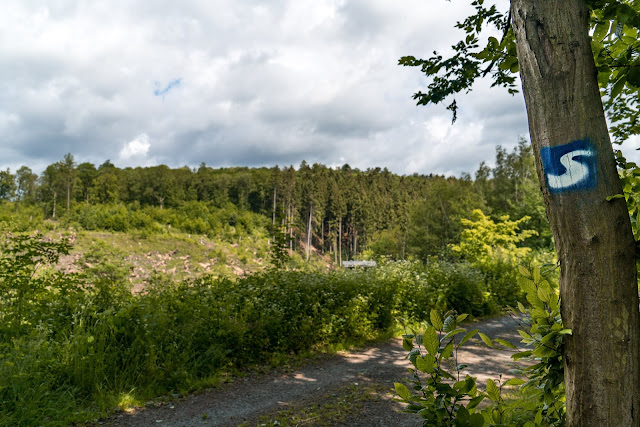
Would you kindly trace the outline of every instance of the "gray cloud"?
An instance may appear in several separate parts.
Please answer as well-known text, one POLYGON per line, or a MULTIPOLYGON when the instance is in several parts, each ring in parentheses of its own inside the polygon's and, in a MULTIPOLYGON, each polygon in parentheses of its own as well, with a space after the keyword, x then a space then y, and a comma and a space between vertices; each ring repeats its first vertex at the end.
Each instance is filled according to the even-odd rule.
POLYGON ((522 99, 481 85, 471 94, 459 97, 460 119, 453 127, 444 106, 416 107, 411 95, 426 84, 419 71, 396 66, 401 55, 429 56, 434 49, 444 50, 461 35, 452 27, 469 9, 468 1, 436 2, 405 0, 393 3, 383 0, 336 0, 212 1, 96 2, 56 1, 27 2, 8 0, 0 17, 0 165, 1 169, 27 164, 37 169, 71 152, 79 160, 100 164, 107 159, 124 166, 164 163, 173 166, 207 164, 211 166, 298 164, 303 160, 331 165, 347 164, 363 169, 380 166, 398 173, 471 173, 481 161, 492 159, 495 144, 514 144, 527 127, 522 99), (158 97, 153 93, 178 78, 182 83, 158 97))

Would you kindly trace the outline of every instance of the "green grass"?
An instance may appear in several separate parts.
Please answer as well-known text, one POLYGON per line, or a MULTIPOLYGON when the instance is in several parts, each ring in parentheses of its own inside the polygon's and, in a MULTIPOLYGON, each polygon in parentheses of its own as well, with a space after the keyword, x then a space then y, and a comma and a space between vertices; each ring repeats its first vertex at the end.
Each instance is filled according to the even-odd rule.
POLYGON ((287 405, 285 409, 268 413, 259 417, 255 423, 247 423, 241 424, 242 427, 257 426, 266 426, 270 427, 281 426, 329 426, 344 422, 348 419, 361 413, 363 407, 367 402, 376 401, 387 395, 392 388, 388 385, 373 383, 362 383, 358 382, 349 384, 326 393, 320 397, 314 395, 312 403, 308 401, 301 403, 287 405))

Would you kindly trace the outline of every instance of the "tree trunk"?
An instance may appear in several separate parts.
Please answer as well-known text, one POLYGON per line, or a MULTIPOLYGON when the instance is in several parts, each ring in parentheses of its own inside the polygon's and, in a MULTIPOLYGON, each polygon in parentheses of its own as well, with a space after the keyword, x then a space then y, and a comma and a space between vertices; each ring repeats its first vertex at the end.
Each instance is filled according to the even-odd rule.
POLYGON ((308 223, 306 239, 306 261, 309 261, 310 256, 311 236, 312 219, 313 211, 313 204, 311 204, 310 207, 308 223))
POLYGON ((340 218, 339 221, 338 240, 339 261, 340 264, 338 265, 342 265, 342 218, 340 218))
POLYGON ((56 217, 56 209, 57 195, 57 191, 54 190, 53 193, 53 203, 52 218, 55 219, 56 217))
POLYGON ((289 209, 288 219, 289 233, 289 245, 290 255, 292 255, 294 250, 294 245, 293 224, 293 213, 294 211, 292 206, 290 206, 289 209))
POLYGON ((70 200, 71 186, 70 182, 67 182, 67 196, 66 205, 67 215, 69 215, 70 209, 70 200))
POLYGON ((357 231, 354 227, 353 236, 353 252, 352 259, 355 259, 357 255, 357 231))
POLYGON ((568 425, 573 426, 640 426, 640 336, 634 241, 624 199, 606 200, 608 196, 622 193, 602 106, 588 30, 589 13, 584 0, 512 0, 511 12, 536 166, 561 268, 560 287, 563 323, 574 332, 567 336, 564 358, 568 425))
POLYGON ((276 212, 276 196, 277 188, 278 187, 274 186, 273 193, 273 208, 272 221, 272 225, 275 226, 276 212))

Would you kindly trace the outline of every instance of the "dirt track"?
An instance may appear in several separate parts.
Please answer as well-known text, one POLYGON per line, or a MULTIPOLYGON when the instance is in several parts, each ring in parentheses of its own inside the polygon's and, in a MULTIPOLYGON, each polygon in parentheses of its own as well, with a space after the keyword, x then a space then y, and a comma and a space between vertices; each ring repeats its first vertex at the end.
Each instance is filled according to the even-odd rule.
MULTIPOLYGON (((344 404, 344 409, 337 418, 314 417, 301 421, 292 421, 291 425, 395 426, 421 426, 421 421, 416 415, 399 412, 402 408, 400 404, 393 401, 393 383, 407 376, 407 368, 411 364, 404 358, 407 352, 402 349, 400 338, 386 343, 354 352, 340 354, 315 360, 290 373, 278 373, 244 378, 210 391, 157 407, 114 416, 101 424, 115 426, 139 426, 160 425, 181 427, 194 426, 229 426, 265 424, 264 419, 273 420, 279 412, 287 409, 293 414, 310 406, 335 407, 344 404), (332 403, 332 396, 358 396, 358 388, 367 389, 368 398, 363 394, 355 399, 355 403, 344 402, 332 403)), ((476 342, 469 342, 458 355, 459 362, 470 366, 464 371, 477 376, 479 387, 483 388, 488 378, 509 378, 510 352, 489 349, 476 342)), ((468 330, 477 329, 493 338, 502 338, 518 345, 520 340, 515 322, 508 316, 465 326, 468 330)))

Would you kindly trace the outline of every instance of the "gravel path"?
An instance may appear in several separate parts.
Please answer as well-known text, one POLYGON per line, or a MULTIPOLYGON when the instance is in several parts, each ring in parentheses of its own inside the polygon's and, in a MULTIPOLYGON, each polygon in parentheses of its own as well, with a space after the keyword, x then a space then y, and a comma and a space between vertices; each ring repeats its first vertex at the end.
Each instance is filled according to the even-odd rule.
MULTIPOLYGON (((153 425, 183 427, 200 426, 233 426, 244 425, 255 426, 261 415, 275 413, 288 408, 295 412, 298 408, 330 401, 331 397, 348 388, 366 387, 380 391, 372 398, 360 399, 341 420, 324 425, 357 426, 421 426, 421 421, 416 415, 399 412, 402 408, 401 404, 392 400, 394 383, 408 376, 407 367, 412 366, 404 358, 407 352, 403 349, 399 338, 389 342, 354 352, 342 353, 312 361, 290 373, 278 373, 242 378, 213 390, 187 397, 182 400, 145 410, 119 414, 100 424, 114 426, 146 426, 153 425)), ((476 375, 481 389, 488 378, 509 378, 510 351, 499 352, 471 342, 459 353, 458 362, 469 364, 468 373, 476 375)), ((478 329, 492 338, 502 338, 518 345, 520 340, 515 322, 508 316, 467 325, 466 330, 478 329)), ((291 425, 317 425, 312 418, 307 421, 291 425)))

